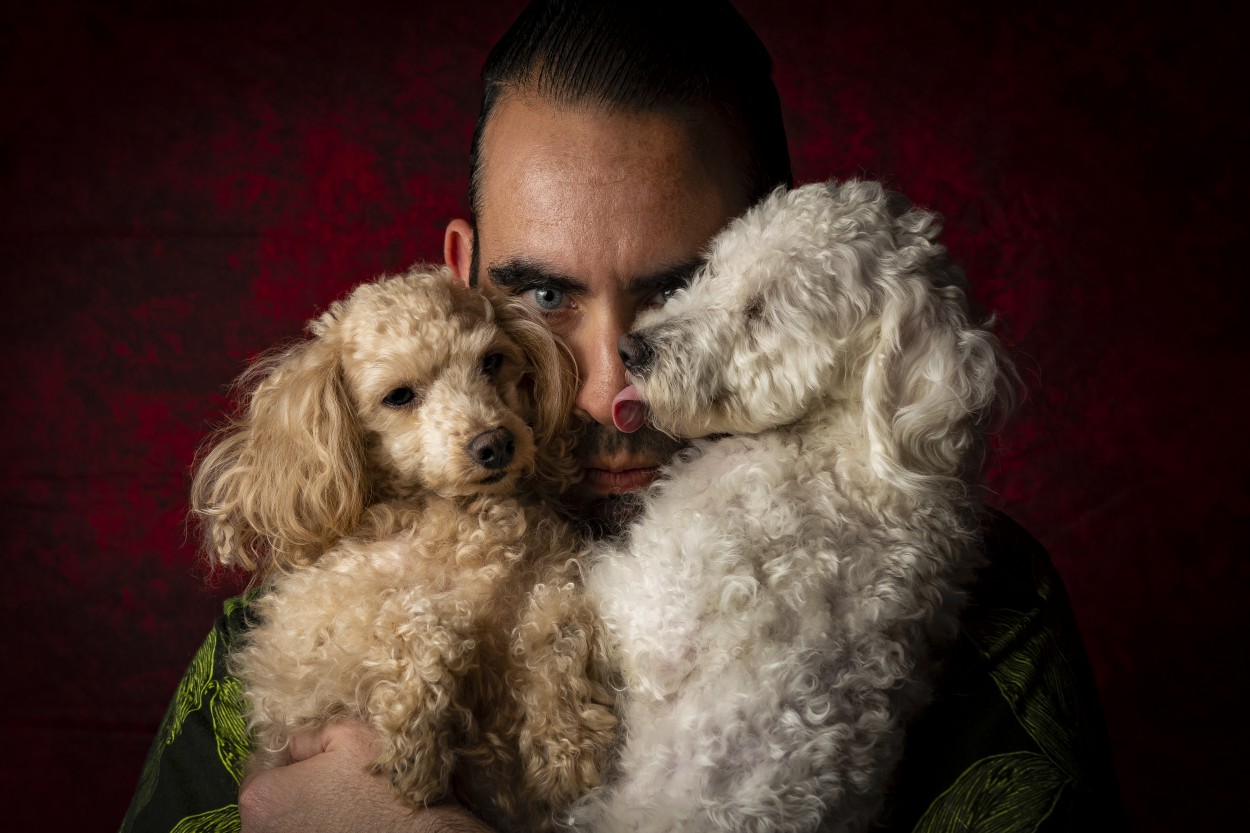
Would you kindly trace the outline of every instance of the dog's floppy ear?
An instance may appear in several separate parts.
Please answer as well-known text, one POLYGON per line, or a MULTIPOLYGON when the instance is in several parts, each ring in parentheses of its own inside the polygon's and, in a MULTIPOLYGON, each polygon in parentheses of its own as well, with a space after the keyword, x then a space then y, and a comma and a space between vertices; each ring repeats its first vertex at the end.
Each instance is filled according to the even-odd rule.
POLYGON ((311 563, 336 540, 354 529, 367 503, 368 489, 362 437, 342 376, 335 328, 337 306, 309 326, 315 338, 259 359, 236 383, 243 392, 243 414, 218 432, 196 466, 191 491, 191 509, 201 525, 207 550, 217 563, 266 574, 272 569, 311 563))
POLYGON ((526 378, 523 383, 523 394, 529 396, 536 453, 536 476, 540 485, 552 494, 558 494, 574 482, 579 471, 575 455, 576 438, 570 421, 577 388, 577 383, 573 360, 567 349, 531 311, 518 301, 491 296, 500 327, 522 348, 526 358, 526 378))
POLYGON ((880 260, 879 315, 864 326, 875 327, 874 343, 866 350, 863 395, 873 468, 878 475, 904 488, 939 482, 960 491, 981 467, 987 423, 1012 407, 1018 380, 1014 368, 992 333, 971 323, 962 271, 947 259, 945 248, 932 242, 940 230, 936 216, 893 200, 890 205, 895 223, 896 251, 880 260))

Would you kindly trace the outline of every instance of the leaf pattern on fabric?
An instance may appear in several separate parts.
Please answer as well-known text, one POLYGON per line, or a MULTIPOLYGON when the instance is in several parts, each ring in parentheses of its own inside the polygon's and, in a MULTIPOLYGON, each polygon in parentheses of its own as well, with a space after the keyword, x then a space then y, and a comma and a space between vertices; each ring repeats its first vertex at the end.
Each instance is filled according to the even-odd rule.
POLYGON ((948 790, 935 799, 915 828, 915 833, 943 833, 947 831, 986 833, 1033 833, 1053 814, 1066 790, 1082 788, 1089 774, 1087 727, 1071 652, 1075 635, 1055 613, 1051 598, 1053 587, 1048 570, 1034 558, 1032 579, 1036 590, 1036 605, 1025 611, 1000 606, 981 610, 964 632, 985 662, 987 672, 1018 723, 1036 746, 1036 751, 1023 750, 984 757, 968 767, 948 790))
POLYGON ((254 589, 248 591, 241 595, 228 598, 223 604, 223 610, 224 616, 228 618, 234 615, 236 611, 245 610, 247 607, 260 593, 260 589, 254 589))
POLYGON ((209 707, 217 746, 217 753, 223 765, 237 783, 242 779, 245 760, 250 750, 250 736, 246 725, 240 680, 232 676, 225 676, 215 682, 214 691, 209 707))
POLYGON ((185 818, 172 829, 170 833, 238 833, 241 829, 241 822, 237 805, 230 805, 185 818))
POLYGON ((1000 609, 987 616, 975 633, 970 635, 984 657, 991 661, 990 676, 1023 728, 1052 762, 1073 781, 1081 780, 1083 769, 1078 758, 1083 740, 1074 673, 1053 629, 1045 626, 1040 609, 1024 613, 1000 609))
POLYGON ((972 765, 944 792, 934 801, 914 829, 914 833, 1034 833, 1050 815, 1069 780, 1047 757, 1033 752, 1019 751, 983 758, 972 765))
POLYGON ((205 694, 214 687, 213 676, 218 635, 212 630, 193 658, 176 691, 172 702, 163 719, 157 734, 158 739, 144 766, 134 801, 135 815, 146 806, 155 791, 159 775, 162 751, 177 739, 188 715, 202 707, 205 694))

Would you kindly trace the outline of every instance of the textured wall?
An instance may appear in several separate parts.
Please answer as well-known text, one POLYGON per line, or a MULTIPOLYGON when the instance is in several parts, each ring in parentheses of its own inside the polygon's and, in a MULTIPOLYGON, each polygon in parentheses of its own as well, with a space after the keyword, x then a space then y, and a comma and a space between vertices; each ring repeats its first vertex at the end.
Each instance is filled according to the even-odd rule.
MULTIPOLYGON (((8 742, 1 775, 8 817, 41 829, 113 829, 125 810, 147 745, 180 672, 232 586, 207 583, 183 528, 187 468, 197 443, 225 406, 225 387, 255 352, 299 334, 302 322, 355 282, 440 254, 442 226, 464 212, 467 150, 475 116, 480 62, 520 4, 492 1, 427 12, 420 4, 219 2, 11 3, 1 15, 0 262, 4 277, 0 500, 8 577, 1 599, 0 730, 8 742)), ((1046 543, 1069 586, 1097 673, 1130 814, 1141 831, 1211 827, 1230 806, 1235 770, 1217 763, 1248 740, 1237 714, 1244 682, 1246 565, 1239 535, 1249 519, 1242 385, 1244 273, 1232 251, 1245 226, 1236 210, 1245 187, 1235 150, 1245 138, 1246 110, 1222 61, 1234 53, 1235 28, 1187 4, 1177 17, 1145 16, 1128 4, 1014 11, 1014 4, 794 3, 742 0, 740 7, 773 51, 799 180, 856 175, 882 178, 948 218, 946 241, 967 267, 983 305, 997 312, 1031 387, 1031 399, 1004 435, 991 478, 997 501, 1046 543)))

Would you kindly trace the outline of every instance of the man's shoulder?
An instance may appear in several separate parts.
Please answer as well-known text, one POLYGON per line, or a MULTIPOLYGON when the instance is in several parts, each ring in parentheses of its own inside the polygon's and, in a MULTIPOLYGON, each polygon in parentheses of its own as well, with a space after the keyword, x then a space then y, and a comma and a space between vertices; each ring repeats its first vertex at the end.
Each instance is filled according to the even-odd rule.
POLYGON ((892 831, 985 830, 1120 830, 1123 820, 1096 688, 1063 584, 1045 548, 1030 533, 1003 512, 988 512, 983 533, 987 560, 970 591, 957 642, 945 658, 932 705, 909 730, 905 757, 897 776, 887 829, 892 831))
POLYGON ((1020 524, 1000 510, 992 509, 987 512, 982 526, 984 547, 987 561, 971 590, 968 612, 974 616, 979 609, 1001 607, 1017 608, 1032 606, 1039 596, 1055 591, 1064 592, 1048 552, 1044 546, 1020 524))
POLYGON ((229 674, 227 662, 230 651, 252 625, 248 605, 251 595, 227 599, 220 615, 193 656, 180 681, 151 746, 130 808, 122 825, 122 832, 185 829, 190 822, 195 829, 229 829, 232 824, 237 828, 237 793, 250 743, 245 721, 239 681, 229 674))
POLYGON ((233 644, 241 635, 249 630, 254 624, 254 617, 250 606, 252 601, 257 597, 260 591, 253 590, 227 599, 223 602, 222 613, 215 623, 214 630, 224 638, 228 644, 233 644))

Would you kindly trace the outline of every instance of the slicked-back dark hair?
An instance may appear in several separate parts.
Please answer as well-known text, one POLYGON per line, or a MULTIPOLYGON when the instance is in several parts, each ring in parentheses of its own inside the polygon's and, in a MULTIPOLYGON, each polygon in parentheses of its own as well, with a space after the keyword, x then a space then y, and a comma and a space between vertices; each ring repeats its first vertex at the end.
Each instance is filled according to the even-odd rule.
POLYGON ((744 170, 738 172, 753 202, 779 185, 793 182, 779 98, 771 77, 772 59, 758 36, 726 0, 537 0, 526 8, 488 56, 482 73, 485 89, 471 148, 470 206, 475 219, 480 211, 481 145, 484 129, 496 105, 510 91, 524 91, 558 105, 595 107, 605 112, 624 111, 643 112, 710 105, 741 145, 744 170))

